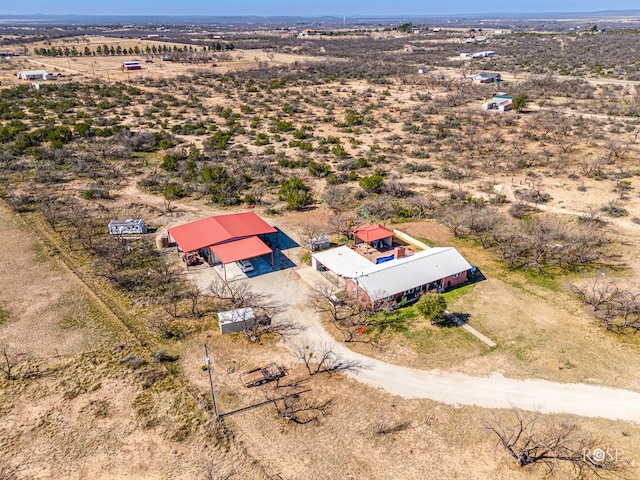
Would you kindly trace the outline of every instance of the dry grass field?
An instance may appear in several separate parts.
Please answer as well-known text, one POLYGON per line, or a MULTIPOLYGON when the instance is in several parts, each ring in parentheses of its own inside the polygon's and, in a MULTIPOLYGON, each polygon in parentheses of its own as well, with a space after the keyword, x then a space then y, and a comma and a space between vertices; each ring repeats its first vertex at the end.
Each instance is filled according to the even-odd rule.
MULTIPOLYGON (((523 112, 482 112, 479 107, 496 89, 463 80, 461 66, 444 62, 438 68, 445 80, 417 75, 409 56, 398 57, 397 65, 411 65, 403 74, 376 74, 337 51, 338 39, 300 41, 310 54, 291 53, 291 48, 236 48, 215 67, 161 61, 157 56, 139 72, 122 72, 119 65, 130 56, 18 57, 0 62, 1 185, 0 344, 18 359, 13 379, 0 378, 0 478, 251 479, 390 479, 544 479, 542 467, 518 468, 484 428, 493 415, 506 419, 512 413, 396 397, 333 371, 309 375, 278 335, 266 332, 253 344, 242 334, 220 336, 215 314, 224 302, 195 287, 172 248, 161 252, 143 247, 165 228, 209 215, 253 209, 304 246, 287 252, 297 267, 252 284, 267 296, 276 293, 291 299, 281 316, 296 323, 311 315, 307 285, 298 271, 306 267, 305 239, 316 232, 329 232, 335 242, 344 242, 344 225, 384 222, 432 245, 455 245, 487 279, 446 294, 449 311, 468 316, 468 324, 498 343, 491 349, 460 328, 435 326, 408 307, 404 327, 372 334, 347 346, 367 356, 413 368, 608 386, 640 392, 638 335, 606 330, 572 292, 572 285, 603 277, 635 290, 640 284, 640 197, 638 193, 638 121, 628 110, 638 101, 638 84, 614 78, 572 82, 503 71, 514 93, 530 92, 530 102, 523 112), (525 228, 538 223, 575 232, 584 226, 605 237, 595 258, 567 269, 541 264, 511 265, 495 240, 470 221, 459 226, 452 218, 468 218, 471 210, 477 218, 490 211, 493 224, 525 228), (147 239, 119 245, 104 236, 106 220, 141 216, 154 231, 147 239), (240 384, 239 374, 272 361, 286 366, 289 374, 278 383, 249 389, 240 384), (43 68, 63 76, 37 90, 14 76, 19 69, 43 68), (294 177, 310 190, 310 203, 293 208, 281 187, 294 177), (222 421, 214 422, 203 345, 210 347, 222 421), (285 419, 282 395, 299 411, 297 421, 285 419)), ((543 415, 539 421, 554 431, 570 423, 597 442, 589 447, 615 449, 626 469, 620 478, 640 478, 640 426, 631 423, 565 415, 543 415)), ((58 46, 82 50, 107 44, 140 49, 174 42, 86 36, 30 44, 30 48, 58 46)), ((376 41, 389 46, 382 56, 401 55, 401 40, 382 33, 376 41)), ((437 50, 460 42, 448 37, 421 41, 437 50)), ((327 332, 342 341, 336 328, 325 322, 327 332)))

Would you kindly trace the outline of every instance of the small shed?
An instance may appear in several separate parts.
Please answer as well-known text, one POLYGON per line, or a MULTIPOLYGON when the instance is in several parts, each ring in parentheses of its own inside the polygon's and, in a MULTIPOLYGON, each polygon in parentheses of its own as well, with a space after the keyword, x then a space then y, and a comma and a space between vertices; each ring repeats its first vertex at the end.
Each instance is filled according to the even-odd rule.
POLYGON ((143 234, 147 233, 147 228, 144 223, 142 219, 128 219, 124 220, 113 220, 109 222, 108 227, 109 234, 113 235, 132 234, 143 234))
POLYGON ((24 80, 47 80, 51 78, 51 75, 44 70, 25 70, 17 73, 17 78, 24 80))
POLYGON ((134 60, 136 61, 129 61, 123 62, 121 67, 123 71, 139 70, 143 68, 142 67, 138 60, 134 60))
POLYGON ((329 249, 330 244, 329 237, 325 234, 315 237, 309 238, 309 247, 312 252, 329 249))
POLYGON ((256 321, 255 315, 252 309, 248 307, 229 311, 218 312, 218 321, 221 334, 226 334, 240 332, 246 329, 253 329, 256 321))

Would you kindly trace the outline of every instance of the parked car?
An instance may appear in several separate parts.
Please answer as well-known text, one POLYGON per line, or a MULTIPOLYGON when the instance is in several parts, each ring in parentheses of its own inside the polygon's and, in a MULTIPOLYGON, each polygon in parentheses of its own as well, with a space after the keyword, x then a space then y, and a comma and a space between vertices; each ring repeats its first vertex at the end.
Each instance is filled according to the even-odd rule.
POLYGON ((249 260, 241 260, 237 262, 237 264, 244 273, 250 272, 254 270, 254 266, 252 264, 249 260))

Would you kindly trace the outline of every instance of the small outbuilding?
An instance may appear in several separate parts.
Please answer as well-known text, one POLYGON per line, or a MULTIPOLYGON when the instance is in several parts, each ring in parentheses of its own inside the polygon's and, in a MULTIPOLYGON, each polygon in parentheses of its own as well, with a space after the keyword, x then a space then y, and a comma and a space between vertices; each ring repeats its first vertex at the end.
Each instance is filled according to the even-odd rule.
POLYGON ((485 72, 481 72, 477 74, 470 77, 473 80, 479 83, 487 84, 492 83, 496 83, 501 81, 501 76, 499 73, 485 72))
POLYGON ((505 94, 495 94, 492 99, 482 104, 482 110, 491 110, 496 109, 501 112, 511 111, 512 105, 513 97, 505 94))
POLYGON ((140 70, 143 68, 142 67, 139 61, 136 60, 134 61, 123 62, 121 68, 124 71, 140 70))
POLYGON ((45 70, 25 70, 17 73, 17 78, 24 80, 48 80, 52 78, 52 75, 47 73, 45 70))
POLYGON ((329 238, 327 234, 323 234, 316 237, 310 238, 308 242, 310 248, 312 252, 329 249, 330 243, 329 238))
POLYGON ((255 326, 256 318, 252 308, 247 307, 229 311, 218 312, 218 321, 221 334, 225 334, 241 332, 247 330, 252 330, 255 326))
POLYGON ((361 243, 366 243, 377 249, 390 248, 392 247, 393 231, 379 224, 367 226, 356 229, 353 232, 356 244, 361 243))
POLYGON ((124 220, 113 220, 109 222, 108 227, 109 234, 113 235, 134 234, 144 234, 148 231, 142 219, 128 219, 124 220))

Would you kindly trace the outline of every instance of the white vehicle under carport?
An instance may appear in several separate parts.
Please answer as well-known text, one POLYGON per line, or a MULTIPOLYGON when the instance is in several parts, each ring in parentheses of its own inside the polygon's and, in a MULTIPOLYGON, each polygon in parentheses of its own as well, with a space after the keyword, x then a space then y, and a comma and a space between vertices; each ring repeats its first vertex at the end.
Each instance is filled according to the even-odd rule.
POLYGON ((252 263, 248 260, 238 260, 236 263, 244 273, 251 272, 253 272, 253 263, 252 263))
POLYGON ((250 272, 254 270, 254 267, 252 263, 248 260, 240 260, 236 262, 239 267, 240 267, 241 271, 245 273, 250 272))

